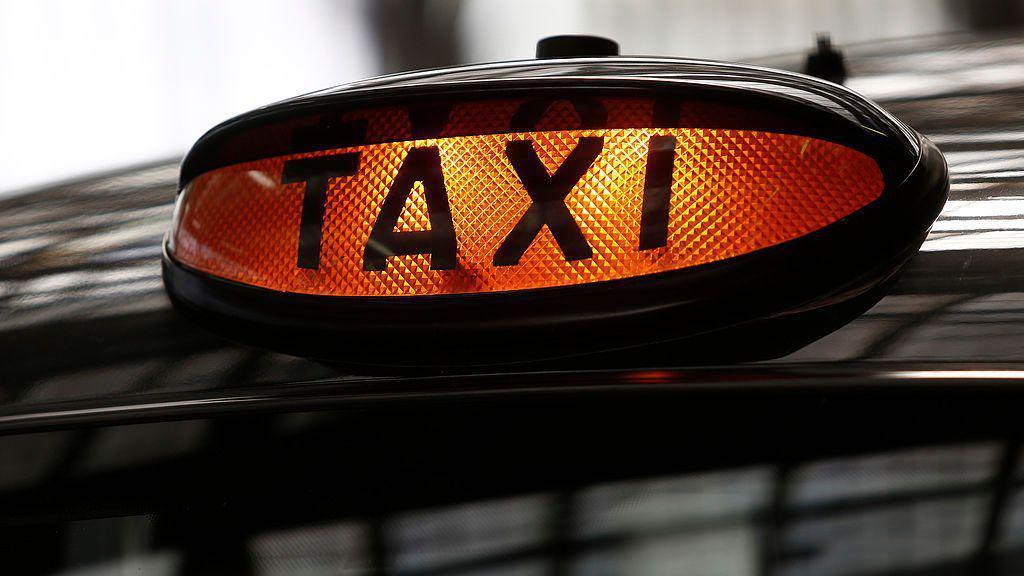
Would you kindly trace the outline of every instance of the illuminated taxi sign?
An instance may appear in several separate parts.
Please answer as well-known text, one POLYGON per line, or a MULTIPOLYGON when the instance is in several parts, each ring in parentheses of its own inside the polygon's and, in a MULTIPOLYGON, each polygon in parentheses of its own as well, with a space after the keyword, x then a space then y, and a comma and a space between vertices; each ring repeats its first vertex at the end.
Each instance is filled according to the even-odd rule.
POLYGON ((922 241, 949 191, 946 167, 938 149, 876 106, 841 87, 798 75, 710 62, 610 58, 590 63, 573 59, 421 72, 293 99, 235 118, 203 135, 181 165, 181 188, 163 259, 165 285, 177 309, 218 333, 259 346, 346 364, 419 367, 500 364, 614 351, 657 342, 670 361, 770 357, 804 342, 874 302, 922 241))
MULTIPOLYGON (((183 265, 220 278, 281 292, 336 296, 406 296, 500 292, 625 279, 721 261, 798 238, 836 222, 878 199, 886 183, 875 160, 847 146, 815 138, 756 130, 640 127, 512 132, 386 142, 276 157, 232 165, 201 174, 185 188, 173 229, 171 255, 183 265)), ((520 106, 517 122, 542 123, 551 103, 520 106)), ((374 121, 387 124, 394 116, 368 114, 368 131, 380 131, 374 121)), ((455 121, 480 111, 455 108, 448 115, 455 121)))

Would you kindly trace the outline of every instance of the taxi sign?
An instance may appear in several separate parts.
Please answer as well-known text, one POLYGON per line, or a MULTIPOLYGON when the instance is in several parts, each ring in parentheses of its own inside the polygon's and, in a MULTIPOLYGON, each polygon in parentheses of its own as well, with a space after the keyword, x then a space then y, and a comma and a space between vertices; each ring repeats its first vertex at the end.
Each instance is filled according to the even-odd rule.
MULTIPOLYGON (((618 62, 619 77, 608 78, 609 57, 589 83, 559 77, 552 69, 579 74, 580 62, 571 58, 538 65, 508 64, 517 72, 463 69, 401 76, 282 103, 233 120, 203 136, 182 165, 182 186, 165 249, 165 277, 171 297, 185 308, 282 335, 302 354, 326 355, 323 339, 353 341, 356 350, 373 346, 374 335, 444 334, 465 346, 494 348, 495 338, 526 340, 544 356, 689 336, 839 303, 884 282, 919 247, 948 190, 945 163, 932 145, 870 103, 839 87, 797 75, 708 63, 676 61, 676 80, 669 81, 664 60, 618 62), (589 337, 550 346, 533 332, 554 327, 561 336, 584 330, 589 337), (646 70, 649 82, 640 86, 635 78, 646 70)), ((445 363, 446 352, 435 350, 423 355, 445 363)))
MULTIPOLYGON (((205 173, 186 185, 171 236, 171 255, 181 264, 224 279, 281 292, 338 296, 401 296, 495 292, 571 285, 642 276, 720 261, 791 240, 837 222, 879 198, 885 183, 877 163, 861 151, 817 138, 755 130, 703 128, 651 128, 642 116, 650 111, 649 100, 600 102, 624 115, 635 114, 637 127, 588 130, 543 130, 515 133, 469 134, 369 144, 243 162, 205 173)), ((399 112, 377 111, 363 115, 372 126, 402 119, 399 112)), ((477 103, 452 107, 453 121, 485 110, 477 103)), ((492 103, 494 115, 515 110, 515 103, 492 103)))

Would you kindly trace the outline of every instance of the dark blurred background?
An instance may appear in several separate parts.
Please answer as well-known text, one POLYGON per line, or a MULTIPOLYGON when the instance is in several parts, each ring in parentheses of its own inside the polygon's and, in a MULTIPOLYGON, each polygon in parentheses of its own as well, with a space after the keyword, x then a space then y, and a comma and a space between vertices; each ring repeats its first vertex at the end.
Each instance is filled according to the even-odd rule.
POLYGON ((1022 0, 637 0, 297 0, 288 2, 267 0, 0 0, 0 193, 136 163, 179 156, 211 125, 257 106, 314 90, 388 72, 453 64, 532 57, 537 38, 559 33, 593 33, 619 40, 624 53, 740 60, 807 49, 815 32, 828 31, 842 44, 988 28, 1014 27, 1024 18, 1022 0))

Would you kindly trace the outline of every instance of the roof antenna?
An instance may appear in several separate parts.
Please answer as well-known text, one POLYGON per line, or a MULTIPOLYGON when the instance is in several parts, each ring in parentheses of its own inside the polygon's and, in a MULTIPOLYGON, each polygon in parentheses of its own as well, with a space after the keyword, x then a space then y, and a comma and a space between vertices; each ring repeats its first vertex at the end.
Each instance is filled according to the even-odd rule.
POLYGON ((843 53, 834 47, 829 32, 816 34, 816 48, 808 54, 805 66, 805 73, 840 85, 848 78, 843 53))

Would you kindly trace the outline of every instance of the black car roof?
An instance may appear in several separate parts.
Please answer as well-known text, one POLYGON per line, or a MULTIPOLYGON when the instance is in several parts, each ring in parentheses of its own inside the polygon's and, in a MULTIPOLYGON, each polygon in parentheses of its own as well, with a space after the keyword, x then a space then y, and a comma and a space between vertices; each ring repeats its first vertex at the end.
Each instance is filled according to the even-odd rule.
POLYGON ((860 381, 911 383, 949 379, 1012 379, 1024 374, 1024 266, 1024 158, 1024 132, 1007 127, 1021 124, 1024 99, 1023 41, 1010 39, 931 39, 848 50, 849 87, 875 99, 896 116, 934 140, 948 157, 952 182, 949 202, 923 247, 888 295, 867 313, 820 340, 784 358, 737 366, 677 366, 665 363, 597 369, 590 361, 568 361, 540 372, 490 375, 360 375, 312 361, 241 346, 198 328, 181 318, 169 305, 160 278, 160 242, 170 222, 177 185, 179 163, 170 161, 0 197, 0 349, 5 357, 0 374, 0 426, 23 427, 58 418, 89 418, 117 406, 154 410, 194 410, 281 398, 362 400, 414 394, 518 393, 539 387, 620 386, 629 383, 700 386, 728 380, 733 386, 797 381, 844 385, 860 381))

